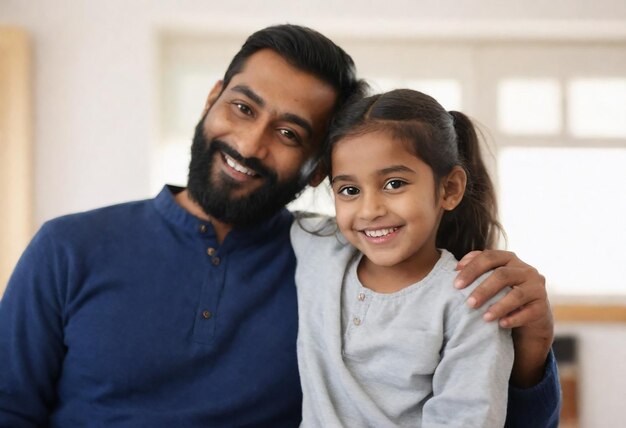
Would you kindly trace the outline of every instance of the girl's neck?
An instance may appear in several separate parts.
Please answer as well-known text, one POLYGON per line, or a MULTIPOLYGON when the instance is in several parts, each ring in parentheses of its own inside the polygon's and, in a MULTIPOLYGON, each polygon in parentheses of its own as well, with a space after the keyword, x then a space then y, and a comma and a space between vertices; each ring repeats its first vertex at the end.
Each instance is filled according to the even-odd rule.
POLYGON ((432 251, 426 251, 420 255, 419 259, 411 258, 392 266, 383 266, 374 264, 364 253, 357 269, 358 278, 363 286, 379 293, 394 293, 416 283, 426 277, 432 270, 440 257, 440 253, 436 248, 432 248, 432 251))

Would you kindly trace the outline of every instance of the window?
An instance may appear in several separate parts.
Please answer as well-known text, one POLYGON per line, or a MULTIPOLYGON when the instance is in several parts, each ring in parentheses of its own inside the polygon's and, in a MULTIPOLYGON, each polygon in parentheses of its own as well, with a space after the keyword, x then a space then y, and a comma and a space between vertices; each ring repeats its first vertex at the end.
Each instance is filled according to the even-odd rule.
MULTIPOLYGON (((337 39, 337 43, 354 57, 360 76, 369 77, 376 92, 405 86, 428 93, 449 110, 460 110, 477 119, 481 129, 485 130, 493 156, 488 162, 498 187, 502 220, 509 237, 509 248, 544 273, 553 295, 596 297, 610 295, 626 296, 626 287, 621 279, 626 276, 619 245, 626 241, 621 219, 626 208, 622 188, 626 178, 623 166, 626 162, 626 45, 622 43, 536 42, 503 42, 380 40, 337 39)), ((222 74, 244 37, 196 38, 172 35, 163 40, 162 135, 154 157, 154 191, 165 182, 185 184, 192 132, 214 81, 222 74)), ((314 190, 308 189, 290 208, 334 213, 331 191, 323 184, 314 190)))
POLYGON ((553 135, 559 133, 561 129, 561 91, 558 80, 546 78, 544 79, 504 79, 498 85, 498 96, 497 101, 499 129, 503 132, 512 135, 553 135))
POLYGON ((579 78, 570 80, 568 87, 568 129, 573 137, 582 138, 617 138, 626 139, 626 78, 579 78))
POLYGON ((508 244, 522 259, 535 266, 539 266, 548 280, 549 292, 556 295, 613 295, 626 294, 622 279, 626 277, 626 266, 623 247, 626 240, 626 228, 623 221, 626 210, 626 200, 616 183, 626 183, 626 148, 538 148, 506 147, 499 152, 498 163, 498 173, 500 180, 500 196, 501 218, 508 236, 508 244))

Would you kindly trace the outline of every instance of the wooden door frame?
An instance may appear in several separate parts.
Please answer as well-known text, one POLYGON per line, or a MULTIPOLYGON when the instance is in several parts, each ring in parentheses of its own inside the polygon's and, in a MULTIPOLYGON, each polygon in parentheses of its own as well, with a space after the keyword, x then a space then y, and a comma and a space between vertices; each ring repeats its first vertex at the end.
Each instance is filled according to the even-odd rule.
POLYGON ((23 250, 32 236, 33 228, 33 165, 32 135, 31 51, 29 38, 23 30, 10 27, 0 27, 0 193, 0 297, 4 291, 9 276, 23 250))

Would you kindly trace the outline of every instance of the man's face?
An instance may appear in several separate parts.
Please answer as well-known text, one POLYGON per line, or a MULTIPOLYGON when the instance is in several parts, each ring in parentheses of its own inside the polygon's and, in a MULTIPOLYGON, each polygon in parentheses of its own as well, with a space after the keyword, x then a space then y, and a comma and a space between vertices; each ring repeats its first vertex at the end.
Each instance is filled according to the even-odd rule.
POLYGON ((306 163, 319 151, 336 98, 336 93, 330 85, 315 77, 292 66, 272 50, 265 49, 250 56, 241 72, 235 75, 225 89, 218 82, 209 95, 206 114, 196 128, 190 165, 188 189, 191 196, 207 214, 224 223, 239 226, 251 224, 270 216, 290 201, 307 184, 306 163))

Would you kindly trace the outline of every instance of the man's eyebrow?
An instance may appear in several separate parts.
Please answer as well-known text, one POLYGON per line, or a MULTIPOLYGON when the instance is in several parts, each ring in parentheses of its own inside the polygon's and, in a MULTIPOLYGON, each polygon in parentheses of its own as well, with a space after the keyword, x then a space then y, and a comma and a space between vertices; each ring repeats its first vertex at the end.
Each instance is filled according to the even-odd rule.
MULTIPOLYGON (((302 117, 292 113, 284 113, 281 117, 281 119, 295 124, 304 129, 307 134, 309 138, 313 135, 313 128, 311 123, 302 117)), ((230 90, 241 93, 250 99, 260 107, 263 108, 266 106, 266 101, 249 87, 245 85, 236 85, 230 90)))
POLYGON ((281 116, 286 121, 294 123, 302 128, 306 131, 308 137, 311 137, 313 133, 313 129, 311 123, 305 119, 297 115, 290 113, 286 113, 281 116))
POLYGON ((232 91, 238 92, 243 94, 249 98, 262 108, 266 105, 265 100, 261 97, 249 87, 245 85, 237 85, 231 88, 232 91))
MULTIPOLYGON (((311 123, 302 117, 292 113, 284 113, 281 117, 281 119, 295 124, 304 129, 307 134, 309 138, 313 135, 313 128, 311 123)), ((255 103, 263 109, 266 105, 265 100, 249 87, 245 85, 237 85, 233 87, 230 90, 241 93, 252 100, 255 103)))

